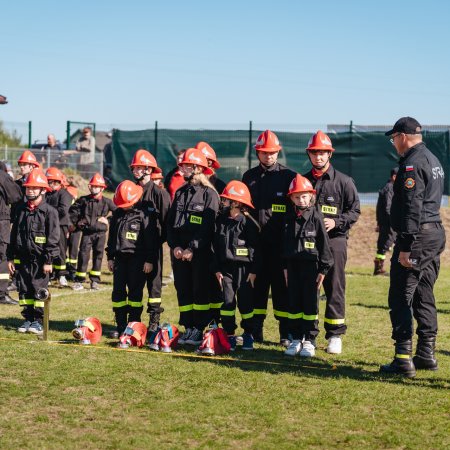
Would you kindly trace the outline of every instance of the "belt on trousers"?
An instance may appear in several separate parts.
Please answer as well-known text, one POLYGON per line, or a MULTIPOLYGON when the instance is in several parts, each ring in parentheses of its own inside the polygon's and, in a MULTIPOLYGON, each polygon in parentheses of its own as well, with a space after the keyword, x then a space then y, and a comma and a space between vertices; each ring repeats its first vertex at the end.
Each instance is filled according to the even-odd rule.
POLYGON ((442 227, 442 223, 440 222, 431 222, 429 223, 425 223, 421 224, 420 229, 422 230, 426 230, 434 228, 440 228, 442 227))

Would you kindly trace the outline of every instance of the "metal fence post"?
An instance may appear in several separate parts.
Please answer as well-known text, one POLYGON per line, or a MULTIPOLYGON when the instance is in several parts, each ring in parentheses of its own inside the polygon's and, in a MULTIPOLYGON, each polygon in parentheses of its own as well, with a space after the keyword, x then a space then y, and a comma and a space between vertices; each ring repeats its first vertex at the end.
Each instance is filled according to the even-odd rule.
POLYGON ((31 148, 32 140, 32 121, 28 121, 28 148, 31 148))
POLYGON ((155 159, 157 159, 158 151, 158 121, 155 121, 154 141, 154 153, 155 159))
POLYGON ((353 122, 351 119, 350 123, 349 134, 350 132, 349 150, 350 150, 349 159, 349 176, 352 177, 352 156, 353 138, 353 122))
POLYGON ((70 133, 70 121, 67 121, 66 126, 66 149, 69 149, 70 133))
POLYGON ((249 121, 249 139, 248 146, 249 144, 248 155, 248 169, 251 169, 252 159, 252 121, 249 121))

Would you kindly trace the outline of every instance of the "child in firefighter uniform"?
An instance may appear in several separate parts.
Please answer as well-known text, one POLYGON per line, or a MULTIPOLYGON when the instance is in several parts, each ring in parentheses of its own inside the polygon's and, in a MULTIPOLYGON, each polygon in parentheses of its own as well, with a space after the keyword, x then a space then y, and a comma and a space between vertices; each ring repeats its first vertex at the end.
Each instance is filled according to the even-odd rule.
MULTIPOLYGON (((67 279, 72 282, 75 281, 75 274, 77 269, 78 253, 81 239, 82 235, 82 231, 78 229, 72 224, 69 227, 69 235, 67 252, 66 265, 68 274, 67 279)), ((77 187, 72 184, 68 183, 66 189, 68 193, 72 196, 72 206, 78 198, 78 191, 77 187)), ((70 214, 70 208, 69 210, 69 216, 70 214)))
POLYGON ((254 208, 249 191, 246 185, 239 181, 231 181, 226 186, 221 195, 222 199, 221 209, 217 218, 213 244, 214 256, 213 270, 222 292, 222 304, 220 312, 222 325, 228 336, 232 351, 236 346, 235 331, 237 327, 235 316, 237 303, 242 319, 241 326, 244 331, 242 336, 243 344, 243 350, 253 350, 253 332, 254 284, 258 269, 257 265, 261 263, 259 226, 249 214, 246 208, 254 208))
POLYGON ((82 231, 82 236, 77 261, 77 270, 75 274, 75 283, 72 288, 75 290, 80 290, 84 289, 83 284, 86 278, 90 254, 92 249, 92 269, 89 273, 91 285, 91 289, 98 289, 98 285, 101 275, 101 268, 106 240, 106 233, 108 229, 108 221, 107 217, 109 213, 115 211, 116 207, 111 199, 104 197, 102 193, 106 187, 105 179, 98 173, 94 174, 89 183, 90 195, 80 197, 71 207, 69 211, 70 215, 70 219, 77 229, 82 231))
POLYGON ((284 353, 289 356, 294 356, 298 354, 303 357, 311 357, 315 355, 315 341, 318 334, 318 293, 327 272, 333 264, 333 258, 330 247, 328 235, 324 223, 322 213, 314 208, 315 192, 311 183, 301 175, 297 174, 290 187, 288 195, 295 209, 287 214, 285 222, 283 253, 285 260, 285 274, 289 298, 289 325, 292 341, 284 353))
POLYGON ((22 333, 30 332, 39 335, 43 335, 43 313, 44 303, 40 298, 39 292, 43 289, 47 289, 53 261, 59 256, 59 250, 60 230, 58 212, 45 201, 45 191, 49 188, 47 180, 43 172, 39 169, 34 169, 23 184, 26 190, 27 201, 17 207, 15 219, 12 226, 10 243, 7 250, 10 273, 17 271, 17 280, 19 295, 19 305, 23 307, 22 312, 25 321, 17 330, 22 333), (13 262, 17 260, 21 262, 17 267, 13 262))
POLYGON ((148 213, 140 201, 144 192, 141 186, 127 180, 120 183, 116 189, 113 201, 117 208, 112 215, 106 251, 109 270, 113 272, 113 282, 112 301, 117 327, 117 336, 121 335, 129 322, 140 322, 143 306, 142 301, 144 288, 147 276, 152 270, 155 262, 157 249, 157 233, 155 221, 148 213))
POLYGON ((177 190, 172 204, 169 210, 167 222, 167 240, 173 254, 173 263, 174 281, 177 294, 180 316, 180 324, 185 326, 185 331, 179 340, 179 344, 199 345, 202 341, 203 330, 211 320, 208 273, 210 275, 211 249, 215 226, 215 220, 219 207, 219 195, 206 177, 211 171, 205 157, 201 151, 191 148, 185 152, 179 165, 187 182, 177 190))

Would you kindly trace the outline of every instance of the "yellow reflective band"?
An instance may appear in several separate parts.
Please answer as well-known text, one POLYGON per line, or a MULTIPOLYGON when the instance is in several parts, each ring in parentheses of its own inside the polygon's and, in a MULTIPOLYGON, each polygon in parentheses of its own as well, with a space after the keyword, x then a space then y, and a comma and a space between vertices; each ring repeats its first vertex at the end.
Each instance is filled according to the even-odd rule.
POLYGON ((249 319, 253 317, 254 316, 254 312, 250 312, 252 313, 242 314, 241 313, 241 318, 244 319, 249 319))
POLYGON ((137 233, 133 232, 126 232, 126 239, 133 240, 137 240, 137 233))
POLYGON ((315 244, 316 243, 312 242, 305 241, 304 246, 305 248, 309 249, 313 249, 315 248, 315 244))
POLYGON ((9 280, 9 273, 0 273, 0 280, 9 280))
POLYGON ((179 311, 182 312, 187 312, 193 310, 193 306, 192 304, 190 305, 179 306, 179 311))
POLYGON ((266 315, 267 313, 267 309, 254 309, 254 311, 253 311, 255 315, 257 314, 262 315, 266 315))
POLYGON ((235 310, 221 310, 220 312, 221 316, 235 316, 235 310))
POLYGON ((311 321, 318 320, 318 315, 309 315, 303 314, 303 319, 306 320, 311 321))
POLYGON ((86 277, 86 273, 80 272, 75 272, 75 276, 80 277, 86 277))
POLYGON ((224 302, 219 302, 221 303, 210 303, 210 308, 213 309, 218 309, 222 307, 223 303, 224 302))
POLYGON ((90 275, 97 276, 101 276, 101 271, 95 271, 91 270, 89 273, 90 275))
POLYGON ((19 306, 30 305, 34 305, 35 301, 34 299, 19 299, 19 306))
POLYGON ((333 207, 325 205, 322 205, 321 210, 322 213, 327 214, 331 214, 336 215, 337 213, 337 207, 333 207))
POLYGON ((45 244, 47 241, 46 237, 44 236, 36 236, 34 240, 36 244, 37 243, 40 244, 45 244))
POLYGON ((148 303, 161 303, 161 298, 148 298, 148 303))
POLYGON ((408 354, 395 354, 395 358, 400 359, 409 359, 412 357, 408 354))
POLYGON ((272 212, 276 212, 285 213, 286 211, 286 205, 274 204, 272 204, 272 212))
POLYGON ((386 255, 382 254, 376 254, 376 259, 383 260, 387 259, 386 258, 386 255))
POLYGON ((142 307, 143 305, 142 306, 142 301, 140 302, 136 302, 128 300, 128 305, 132 307, 142 307))
POLYGON ((198 224, 202 224, 202 217, 197 216, 193 215, 191 215, 190 218, 190 223, 198 224))
POLYGON ((194 311, 195 310, 205 311, 210 310, 210 304, 201 305, 199 304, 194 304, 193 307, 194 311))
POLYGON ((289 317, 289 313, 287 312, 275 310, 272 312, 274 312, 274 316, 277 317, 282 317, 287 318, 289 317))
POLYGON ((14 259, 13 262, 15 264, 20 264, 21 262, 21 260, 19 259, 14 259))
POLYGON ((301 319, 303 317, 303 313, 301 312, 299 313, 289 313, 288 316, 289 319, 301 319))
POLYGON ((248 248, 237 248, 236 251, 236 256, 247 256, 249 255, 249 251, 248 248))
POLYGON ((66 258, 66 264, 68 263, 72 264, 76 264, 77 263, 77 259, 66 258))
POLYGON ((66 269, 66 265, 65 264, 63 265, 53 265, 53 268, 57 270, 64 270, 66 269))
POLYGON ((38 307, 43 308, 45 303, 44 301, 40 301, 36 300, 34 303, 34 305, 37 309, 38 307))
POLYGON ((345 319, 332 319, 324 318, 324 322, 329 324, 336 325, 343 324, 345 323, 345 319))
POLYGON ((126 301, 114 302, 114 301, 112 302, 113 308, 119 308, 127 306, 127 301, 125 300, 126 301))

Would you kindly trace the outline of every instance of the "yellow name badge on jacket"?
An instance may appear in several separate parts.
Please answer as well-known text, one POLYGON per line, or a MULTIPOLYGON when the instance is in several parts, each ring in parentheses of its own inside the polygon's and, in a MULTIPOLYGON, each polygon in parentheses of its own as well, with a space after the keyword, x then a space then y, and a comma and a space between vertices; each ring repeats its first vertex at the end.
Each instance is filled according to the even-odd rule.
POLYGON ((249 255, 249 251, 248 248, 237 248, 236 251, 236 256, 247 256, 249 255))
POLYGON ((191 215, 190 218, 190 223, 197 224, 202 224, 202 217, 197 216, 193 215, 191 215))
POLYGON ((304 246, 307 249, 313 249, 315 248, 315 244, 316 243, 312 242, 305 241, 304 246))
POLYGON ((44 237, 36 236, 34 240, 35 240, 35 243, 41 244, 45 244, 47 240, 46 241, 46 237, 44 237))
POLYGON ((337 213, 337 207, 328 206, 326 205, 322 205, 321 210, 322 213, 325 214, 331 214, 336 215, 337 213))
POLYGON ((126 239, 133 240, 137 240, 137 233, 133 232, 127 232, 126 235, 126 239))
POLYGON ((272 212, 285 213, 286 211, 286 205, 278 204, 272 204, 272 212))

